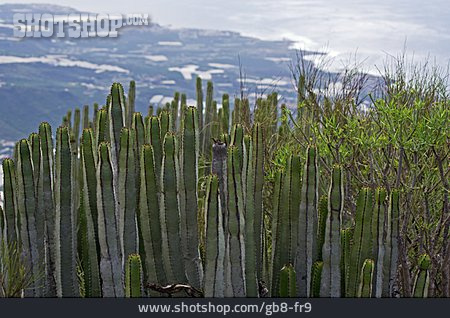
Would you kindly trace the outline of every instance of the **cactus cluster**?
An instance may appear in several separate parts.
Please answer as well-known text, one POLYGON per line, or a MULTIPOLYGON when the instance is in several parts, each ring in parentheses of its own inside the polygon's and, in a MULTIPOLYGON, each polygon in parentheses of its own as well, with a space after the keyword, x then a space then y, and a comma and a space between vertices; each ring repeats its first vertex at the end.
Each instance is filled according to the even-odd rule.
MULTIPOLYGON (((82 111, 69 112, 56 132, 55 152, 50 124, 42 122, 38 132, 17 143, 14 159, 4 159, 4 207, 1 213, 0 226, 5 240, 19 243, 25 259, 35 278, 33 286, 25 295, 39 297, 122 297, 163 296, 155 286, 182 284, 201 291, 205 297, 258 297, 266 287, 272 297, 390 297, 394 293, 398 260, 399 214, 399 190, 363 188, 359 191, 355 216, 344 227, 344 166, 334 165, 329 175, 328 193, 322 196, 318 148, 312 143, 301 153, 288 155, 285 167, 275 170, 271 197, 267 198, 267 138, 276 133, 280 139, 288 133, 286 119, 279 121, 277 93, 258 99, 252 114, 248 98, 236 99, 231 113, 229 95, 223 95, 221 108, 217 109, 212 83, 208 81, 205 104, 203 99, 202 82, 197 79, 197 107, 186 105, 186 96, 176 93, 172 102, 155 110, 151 106, 146 117, 135 111, 135 83, 131 82, 127 98, 122 85, 114 83, 103 107, 95 106, 92 118, 86 105, 82 111)), ((419 263, 413 296, 426 296, 429 261, 424 255, 419 263)))

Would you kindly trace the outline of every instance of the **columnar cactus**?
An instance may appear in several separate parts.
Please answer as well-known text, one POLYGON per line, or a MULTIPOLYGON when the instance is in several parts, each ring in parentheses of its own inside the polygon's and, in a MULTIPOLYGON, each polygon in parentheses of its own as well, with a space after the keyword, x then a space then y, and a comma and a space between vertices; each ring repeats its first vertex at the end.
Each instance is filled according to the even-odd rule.
POLYGON ((318 192, 319 183, 318 185, 319 177, 317 159, 317 148, 310 146, 307 150, 307 156, 304 169, 302 186, 301 191, 299 220, 298 224, 297 245, 295 259, 295 268, 297 275, 298 297, 306 297, 310 295, 311 277, 311 271, 313 260, 317 259, 317 241, 316 241, 318 217, 317 212, 319 195, 318 192))
POLYGON ((382 293, 382 297, 392 297, 393 293, 393 289, 395 282, 397 273, 398 255, 399 219, 399 193, 398 189, 393 189, 390 194, 389 201, 389 206, 387 212, 386 225, 386 237, 384 241, 384 250, 385 252, 383 262, 383 266, 382 293))
POLYGON ((17 231, 21 232, 19 227, 18 231, 16 227, 20 226, 20 221, 17 209, 17 191, 15 186, 16 182, 15 164, 12 159, 6 158, 8 159, 3 160, 2 166, 3 168, 4 204, 4 210, 6 230, 6 239, 8 243, 17 242, 20 236, 17 231))
POLYGON ((44 242, 46 243, 44 248, 45 258, 45 292, 44 296, 51 297, 56 297, 56 282, 53 274, 55 271, 55 251, 56 247, 55 240, 55 224, 54 187, 54 162, 52 134, 50 125, 45 122, 40 124, 39 128, 40 144, 40 151, 41 155, 39 171, 39 179, 37 187, 37 195, 38 209, 39 213, 44 220, 44 242))
POLYGON ((313 297, 320 297, 321 283, 321 278, 323 266, 323 262, 321 261, 317 261, 313 264, 312 268, 311 277, 311 291, 310 296, 313 297))
POLYGON ((159 192, 159 188, 156 177, 153 150, 151 145, 146 144, 141 149, 140 154, 141 180, 140 193, 140 205, 138 219, 139 245, 140 255, 144 262, 144 280, 150 283, 155 283, 166 284, 167 280, 163 262, 161 257, 162 253, 162 230, 160 224, 159 192))
POLYGON ((279 291, 280 297, 286 298, 287 297, 296 297, 297 293, 296 281, 297 281, 296 277, 296 273, 293 265, 289 264, 284 266, 283 267, 280 272, 280 284, 279 291))
POLYGON ((245 274, 245 243, 242 233, 245 232, 243 191, 242 186, 241 165, 239 164, 242 160, 238 151, 238 147, 232 146, 228 147, 228 162, 227 166, 228 176, 227 190, 228 192, 228 229, 229 235, 228 239, 229 257, 230 278, 226 282, 230 287, 230 294, 225 296, 240 297, 244 297, 246 294, 245 285, 246 287, 245 274))
POLYGON ((426 254, 424 254, 419 257, 418 264, 418 269, 414 281, 413 293, 413 297, 420 298, 427 298, 428 294, 429 282, 430 275, 429 270, 431 263, 431 258, 426 254))
POLYGON ((205 260, 204 291, 205 297, 224 297, 225 293, 224 276, 225 236, 224 233, 222 212, 221 207, 219 193, 219 178, 215 175, 208 176, 205 204, 206 232, 205 245, 205 260))
POLYGON ((174 133, 168 132, 164 139, 164 153, 162 163, 161 175, 160 180, 161 184, 160 189, 161 189, 160 212, 162 232, 162 254, 167 276, 168 283, 187 283, 181 240, 180 213, 180 204, 178 192, 178 188, 180 180, 179 169, 179 164, 177 156, 177 139, 174 133))
POLYGON ((326 223, 325 238, 322 252, 323 264, 320 295, 322 297, 340 297, 341 293, 341 250, 340 231, 344 202, 343 171, 341 166, 335 165, 332 171, 331 182, 328 194, 328 215, 326 223))
POLYGON ((361 270, 365 259, 371 259, 372 255, 372 240, 371 227, 373 207, 373 200, 374 194, 372 189, 368 188, 363 188, 358 195, 356 212, 354 236, 349 267, 349 271, 348 284, 346 294, 349 297, 357 297, 359 282, 361 274, 361 270))
POLYGON ((135 130, 124 127, 121 132, 120 139, 120 146, 118 170, 119 175, 118 178, 119 187, 118 198, 120 203, 119 208, 119 217, 118 221, 119 229, 119 235, 122 253, 123 256, 137 253, 136 217, 139 198, 136 186, 136 170, 137 172, 135 153, 133 145, 135 141, 135 130))
POLYGON ((55 170, 55 199, 56 213, 55 230, 56 250, 55 257, 57 293, 58 297, 74 297, 78 296, 78 283, 76 275, 76 259, 75 218, 76 208, 73 201, 73 157, 71 152, 69 131, 67 127, 61 127, 57 129, 56 147, 55 170))
POLYGON ((104 297, 123 297, 124 291, 122 275, 122 257, 119 236, 119 229, 116 208, 116 193, 114 187, 114 174, 111 150, 109 143, 100 143, 98 153, 97 178, 97 191, 98 229, 100 248, 100 270, 102 282, 102 293, 104 297))
POLYGON ((202 286, 203 272, 199 251, 198 226, 197 220, 198 204, 197 190, 198 182, 198 168, 199 146, 198 117, 196 109, 192 106, 185 110, 181 138, 180 165, 180 199, 182 234, 182 240, 185 245, 184 252, 184 260, 188 282, 194 287, 199 288, 202 286))
POLYGON ((363 264, 360 274, 359 284, 357 296, 359 297, 370 298, 372 295, 373 285, 372 287, 374 269, 375 263, 374 261, 370 259, 366 259, 363 264))
POLYGON ((140 297, 142 296, 142 278, 143 280, 141 261, 139 254, 130 254, 127 259, 125 266, 125 297, 131 298, 140 297))
POLYGON ((26 291, 25 296, 34 296, 38 297, 42 295, 39 277, 40 273, 41 256, 39 253, 38 240, 42 238, 38 238, 36 223, 37 213, 36 205, 35 186, 33 175, 33 168, 32 157, 29 143, 25 138, 19 142, 17 155, 18 157, 17 182, 17 200, 18 212, 20 219, 20 234, 23 253, 28 267, 32 272, 35 280, 32 290, 26 291))
POLYGON ((385 213, 385 208, 386 190, 382 188, 377 188, 375 192, 375 202, 374 209, 372 217, 372 257, 375 263, 374 270, 374 280, 373 285, 374 289, 372 294, 378 298, 382 296, 382 277, 383 261, 385 252, 384 245, 385 213))

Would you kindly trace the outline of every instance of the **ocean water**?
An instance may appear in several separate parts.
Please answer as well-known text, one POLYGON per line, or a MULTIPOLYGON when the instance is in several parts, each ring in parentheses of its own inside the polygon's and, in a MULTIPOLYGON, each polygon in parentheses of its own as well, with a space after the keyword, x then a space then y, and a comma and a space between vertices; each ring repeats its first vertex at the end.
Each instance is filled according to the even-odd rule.
MULTIPOLYGON (((153 21, 178 28, 182 27, 237 31, 243 34, 260 38, 274 40, 285 38, 295 41, 295 47, 328 52, 334 60, 333 67, 338 68, 356 55, 356 59, 362 62, 367 71, 376 72, 376 66, 381 66, 387 55, 396 55, 404 51, 417 62, 429 59, 442 67, 447 67, 450 57, 450 0, 286 0, 182 0, 131 0, 127 1, 109 0, 33 0, 32 2, 54 3, 97 12, 138 13, 149 13, 153 21)), ((22 3, 27 0, 9 0, 13 2, 22 3)))

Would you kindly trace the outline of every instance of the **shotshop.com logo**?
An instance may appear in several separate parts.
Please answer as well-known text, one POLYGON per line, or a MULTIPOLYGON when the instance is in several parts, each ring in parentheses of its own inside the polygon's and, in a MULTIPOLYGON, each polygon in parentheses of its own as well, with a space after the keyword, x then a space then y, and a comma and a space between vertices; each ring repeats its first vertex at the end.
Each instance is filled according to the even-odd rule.
POLYGON ((146 26, 150 25, 150 19, 148 14, 77 14, 79 13, 65 15, 26 13, 17 13, 13 15, 13 36, 22 38, 29 37, 29 38, 52 37, 86 38, 91 37, 117 37, 119 29, 125 26, 146 26))

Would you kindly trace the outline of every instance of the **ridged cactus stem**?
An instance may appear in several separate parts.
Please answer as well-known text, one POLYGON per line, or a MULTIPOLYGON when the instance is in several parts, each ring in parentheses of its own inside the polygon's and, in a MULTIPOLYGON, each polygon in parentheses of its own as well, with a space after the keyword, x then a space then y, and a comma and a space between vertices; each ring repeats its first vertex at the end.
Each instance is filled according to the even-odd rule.
POLYGON ((202 136, 203 134, 203 125, 204 119, 203 121, 204 116, 203 111, 203 98, 202 81, 200 77, 197 77, 196 82, 196 93, 197 105, 197 109, 199 116, 199 130, 201 133, 202 136))
POLYGON ((382 293, 382 297, 392 297, 393 295, 396 278, 399 252, 398 251, 399 229, 399 192, 397 189, 393 189, 390 194, 389 201, 389 206, 387 211, 386 226, 386 236, 384 242, 384 247, 385 253, 383 261, 383 266, 382 293))
POLYGON ((227 186, 228 196, 228 204, 229 216, 228 214, 229 250, 230 273, 231 279, 230 284, 231 288, 230 292, 232 297, 245 297, 246 293, 245 288, 246 283, 245 278, 245 246, 243 234, 245 232, 243 191, 242 186, 241 165, 238 163, 242 162, 238 148, 231 145, 228 149, 228 182, 227 186))
POLYGON ((263 130, 260 124, 255 124, 252 133, 252 149, 253 151, 251 159, 253 165, 254 175, 254 186, 252 194, 246 194, 252 196, 253 196, 254 206, 255 211, 254 214, 254 226, 255 240, 256 262, 257 276, 258 280, 261 280, 263 275, 262 271, 263 267, 263 256, 265 247, 263 243, 264 241, 264 224, 263 201, 264 179, 264 171, 265 167, 264 162, 265 153, 263 134, 263 130))
POLYGON ((283 267, 280 272, 280 286, 279 291, 280 297, 286 298, 289 297, 296 297, 297 295, 296 281, 297 281, 296 277, 296 273, 294 268, 295 267, 290 264, 288 264, 283 267))
POLYGON ((183 256, 181 240, 180 211, 180 205, 178 192, 179 180, 179 165, 177 155, 177 141, 176 136, 172 133, 167 133, 164 139, 164 151, 161 174, 161 199, 160 203, 162 235, 162 241, 164 266, 166 270, 168 283, 186 283, 187 279, 185 273, 185 266, 183 256))
POLYGON ((205 265, 204 288, 204 293, 205 297, 224 297, 224 267, 225 245, 225 239, 223 226, 223 222, 219 192, 219 181, 217 175, 212 175, 208 178, 205 208, 206 227, 205 252, 205 265))
POLYGON ((373 285, 374 291, 373 289, 372 293, 375 297, 380 298, 382 294, 382 274, 383 262, 385 251, 383 243, 384 241, 384 235, 385 223, 384 225, 385 217, 385 208, 386 190, 382 188, 377 188, 375 192, 375 204, 372 219, 372 257, 374 261, 375 265, 374 270, 374 280, 373 285))
POLYGON ((349 267, 351 255, 351 245, 353 234, 353 228, 347 228, 341 230, 341 296, 345 296, 346 292, 346 288, 348 284, 349 272, 349 267))
POLYGON ((149 120, 149 124, 147 129, 146 142, 152 146, 153 150, 155 169, 157 180, 159 180, 160 176, 161 167, 162 159, 162 145, 161 132, 160 121, 157 116, 152 116, 149 120))
POLYGON ((129 89, 128 93, 126 106, 127 106, 126 112, 127 124, 128 127, 131 127, 133 116, 135 112, 135 108, 136 90, 136 85, 134 80, 132 80, 129 85, 129 89))
POLYGON ((279 275, 278 273, 282 266, 281 261, 281 256, 283 249, 283 245, 287 243, 281 240, 286 237, 281 235, 281 233, 286 230, 286 225, 289 221, 287 212, 280 208, 281 204, 281 198, 283 186, 283 173, 280 171, 276 171, 275 182, 273 194, 272 228, 272 258, 271 279, 270 288, 271 296, 274 297, 278 295, 278 287, 279 275))
POLYGON ((81 247, 81 261, 84 271, 85 293, 85 297, 100 297, 101 293, 99 261, 100 246, 98 236, 98 221, 97 198, 97 188, 96 171, 97 153, 94 149, 94 141, 93 134, 91 129, 84 129, 82 134, 81 147, 81 176, 83 179, 83 187, 81 194, 80 221, 81 247))
POLYGON ((295 257, 295 248, 297 244, 298 218, 299 216, 300 196, 294 192, 301 188, 300 173, 301 166, 299 157, 291 155, 288 159, 286 168, 286 172, 283 176, 282 186, 276 206, 278 207, 276 226, 277 225, 275 241, 273 247, 275 253, 273 259, 272 296, 279 296, 278 288, 279 286, 279 272, 284 264, 294 263, 295 257))
POLYGON ((56 288, 56 283, 54 275, 55 269, 55 254, 56 250, 55 233, 55 217, 54 194, 54 170, 54 159, 52 133, 50 125, 44 122, 39 125, 39 134, 41 142, 41 156, 39 172, 38 198, 38 209, 44 218, 45 228, 44 238, 45 246, 45 273, 46 277, 45 288, 45 296, 50 297, 54 297, 57 295, 56 288))
POLYGON ((323 262, 322 261, 318 261, 313 264, 312 268, 311 277, 311 291, 310 296, 315 298, 320 297, 321 283, 321 279, 323 266, 323 262))
POLYGON ((143 280, 141 261, 139 254, 130 254, 126 262, 125 267, 125 297, 132 298, 142 297, 142 278, 143 280))
POLYGON ((341 221, 344 203, 343 171, 341 166, 334 166, 332 171, 331 182, 328 194, 328 215, 326 223, 325 238, 322 252, 323 262, 321 290, 320 293, 321 297, 341 297, 341 246, 340 233, 341 221))
POLYGON ((22 249, 26 264, 33 274, 34 281, 32 290, 25 291, 25 296, 31 296, 40 297, 42 293, 40 276, 41 266, 43 258, 39 253, 38 240, 44 237, 38 237, 36 222, 37 212, 36 205, 35 186, 34 182, 32 156, 29 143, 26 139, 22 139, 19 143, 17 157, 18 155, 17 184, 17 196, 18 212, 20 216, 20 220, 21 228, 20 227, 22 249))
POLYGON ((57 293, 58 297, 74 297, 78 296, 78 283, 76 275, 76 247, 75 230, 75 206, 73 200, 73 171, 72 167, 74 158, 71 152, 69 131, 67 127, 59 127, 57 131, 56 145, 55 174, 55 191, 56 213, 55 231, 56 249, 56 273, 57 293))
POLYGON ((357 296, 360 297, 365 298, 369 298, 372 296, 373 284, 373 277, 375 264, 373 260, 371 259, 366 259, 363 264, 360 275, 358 292, 357 296))
POLYGON ((100 143, 99 148, 97 171, 97 190, 98 228, 101 257, 100 260, 100 270, 102 281, 102 292, 104 297, 123 297, 124 293, 124 289, 122 275, 122 257, 120 247, 118 221, 116 217, 116 194, 114 190, 114 173, 110 147, 108 143, 100 143))
POLYGON ((182 233, 182 237, 185 243, 184 259, 186 268, 186 273, 189 284, 196 288, 202 287, 203 271, 199 250, 199 245, 197 215, 198 211, 197 197, 199 145, 198 116, 197 111, 195 107, 189 107, 184 113, 182 132, 182 141, 180 155, 180 161, 181 187, 180 196, 182 233))
POLYGON ((203 148, 203 153, 208 160, 210 158, 211 150, 211 141, 213 126, 214 115, 213 108, 213 85, 211 81, 207 81, 207 88, 205 104, 205 118, 203 128, 203 144, 202 142, 203 148))
POLYGON ((431 263, 431 258, 426 254, 424 254, 419 257, 418 265, 418 269, 415 277, 413 289, 413 297, 418 298, 428 298, 428 292, 430 280, 430 275, 429 270, 431 263))
POLYGON ((316 241, 318 217, 317 213, 319 196, 318 192, 319 188, 319 176, 317 160, 317 149, 310 145, 307 150, 307 155, 302 180, 300 209, 298 225, 298 233, 296 253, 295 263, 295 267, 297 275, 298 297, 307 297, 310 295, 311 278, 311 270, 313 261, 317 258, 317 239, 316 241))
POLYGON ((120 139, 119 168, 119 174, 118 178, 119 186, 118 198, 120 203, 119 208, 119 234, 123 256, 137 253, 136 214, 137 216, 138 198, 138 193, 136 187, 136 159, 133 144, 135 140, 134 136, 135 130, 124 127, 121 132, 120 139))
POLYGON ((120 134, 122 129, 125 125, 125 120, 124 109, 125 103, 122 85, 118 83, 114 83, 111 88, 111 96, 110 103, 106 106, 108 106, 109 128, 109 133, 111 149, 111 156, 113 165, 113 169, 116 176, 117 172, 117 166, 119 154, 120 144, 120 134))
MULTIPOLYGON (((258 297, 257 270, 257 258, 263 252, 256 249, 256 237, 260 235, 255 230, 255 224, 256 220, 255 215, 255 174, 253 158, 253 148, 251 142, 247 142, 245 151, 247 164, 245 165, 246 169, 245 191, 245 232, 244 236, 245 244, 245 270, 246 292, 247 297, 258 297)), ((245 136, 247 141, 249 136, 245 136)))
POLYGON ((318 220, 317 243, 317 258, 318 262, 323 260, 322 254, 322 250, 325 238, 326 223, 328 215, 328 200, 327 195, 323 195, 319 200, 318 211, 318 220))
POLYGON ((162 257, 162 238, 159 207, 159 188, 157 184, 157 180, 155 170, 153 148, 147 144, 141 148, 140 157, 140 171, 141 175, 140 200, 140 204, 138 220, 139 234, 139 250, 144 262, 144 278, 146 282, 155 283, 166 284, 167 280, 162 257))
MULTIPOLYGON (((84 105, 83 110, 82 121, 83 123, 82 128, 83 130, 89 128, 90 128, 89 110, 89 106, 88 105, 84 105)), ((98 105, 97 106, 98 108, 98 105)))
MULTIPOLYGON (((217 176, 219 189, 220 217, 224 235, 225 247, 223 268, 224 266, 224 278, 225 282, 229 282, 231 280, 230 276, 231 274, 228 260, 229 258, 228 238, 229 234, 228 229, 228 209, 227 174, 227 143, 218 141, 213 144, 212 151, 212 161, 211 170, 212 174, 217 176)), ((229 290, 229 284, 225 286, 224 296, 232 293, 229 290)))
POLYGON ((97 114, 97 116, 95 128, 95 149, 97 149, 100 143, 105 142, 109 140, 109 126, 108 113, 106 109, 100 109, 97 114))
POLYGON ((16 242, 19 238, 20 228, 20 222, 18 213, 17 208, 17 201, 16 178, 15 165, 12 159, 7 158, 3 160, 2 166, 3 168, 3 180, 4 206, 4 210, 6 229, 6 238, 8 243, 16 242))
POLYGON ((354 238, 351 253, 351 257, 349 267, 349 273, 348 284, 346 293, 347 297, 357 297, 359 282, 361 274, 361 270, 365 259, 370 259, 372 255, 372 238, 371 227, 373 207, 373 200, 374 192, 369 188, 363 188, 358 195, 355 222, 354 238))

